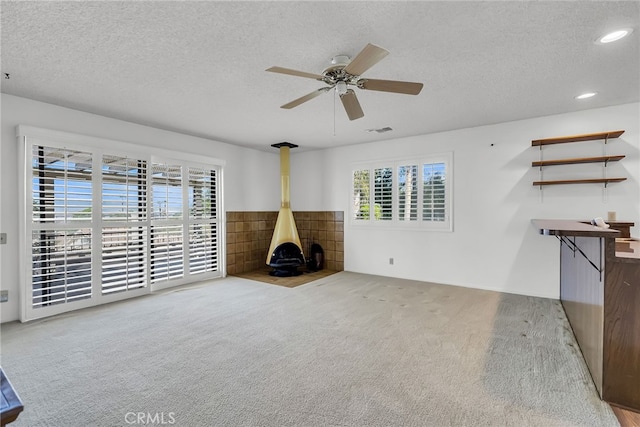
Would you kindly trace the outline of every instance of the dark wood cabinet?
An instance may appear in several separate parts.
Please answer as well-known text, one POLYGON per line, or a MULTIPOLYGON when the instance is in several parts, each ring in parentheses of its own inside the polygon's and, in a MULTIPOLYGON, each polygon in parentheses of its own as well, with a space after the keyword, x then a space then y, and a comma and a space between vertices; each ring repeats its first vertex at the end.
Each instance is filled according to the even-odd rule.
MULTIPOLYGON (((533 220, 534 224, 543 234, 556 236, 560 242, 560 298, 568 319, 597 389, 602 399, 618 406, 640 412, 640 241, 633 239, 620 239, 621 232, 615 229, 602 229, 580 221, 552 220, 533 220), (616 239, 624 241, 626 250, 621 251, 616 249, 616 239)), ((634 223, 622 223, 630 226, 634 223)))

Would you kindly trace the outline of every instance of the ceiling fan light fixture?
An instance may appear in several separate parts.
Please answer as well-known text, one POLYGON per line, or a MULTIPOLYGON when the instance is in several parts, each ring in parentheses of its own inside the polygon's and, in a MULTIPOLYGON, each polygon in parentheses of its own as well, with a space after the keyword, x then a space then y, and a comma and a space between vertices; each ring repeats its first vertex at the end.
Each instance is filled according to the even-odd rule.
POLYGON ((336 90, 339 95, 344 95, 347 91, 347 83, 344 81, 338 81, 336 84, 336 90))
POLYGON ((348 65, 350 61, 350 57, 346 55, 338 55, 334 57, 333 57, 331 61, 332 66, 333 65, 339 65, 344 66, 348 65))
POLYGON ((596 93, 598 92, 588 92, 586 93, 585 93, 575 96, 574 99, 579 100, 590 98, 598 94, 596 93))
POLYGON ((596 41, 597 44, 605 44, 617 41, 632 33, 633 30, 630 28, 624 28, 606 34, 598 38, 596 41))
POLYGON ((313 79, 324 82, 327 86, 321 88, 281 106, 284 109, 290 109, 298 106, 310 100, 331 89, 335 89, 350 121, 365 117, 355 92, 350 86, 369 91, 375 91, 414 95, 418 95, 423 87, 422 83, 362 78, 361 75, 388 55, 388 51, 378 46, 368 43, 352 60, 346 55, 338 55, 332 58, 331 65, 320 74, 315 74, 277 66, 270 67, 265 71, 313 79))

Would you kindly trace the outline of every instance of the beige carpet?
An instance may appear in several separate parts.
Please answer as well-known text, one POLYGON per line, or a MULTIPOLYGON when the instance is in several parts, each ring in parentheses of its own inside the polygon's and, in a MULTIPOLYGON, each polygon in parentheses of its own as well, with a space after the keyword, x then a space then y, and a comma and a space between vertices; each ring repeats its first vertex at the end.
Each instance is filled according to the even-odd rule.
POLYGON ((558 301, 341 272, 293 289, 237 278, 227 278, 196 287, 149 296, 27 324, 2 324, 2 365, 27 407, 14 426, 126 426, 137 413, 159 425, 161 416, 179 426, 618 426, 610 407, 600 401, 558 301))

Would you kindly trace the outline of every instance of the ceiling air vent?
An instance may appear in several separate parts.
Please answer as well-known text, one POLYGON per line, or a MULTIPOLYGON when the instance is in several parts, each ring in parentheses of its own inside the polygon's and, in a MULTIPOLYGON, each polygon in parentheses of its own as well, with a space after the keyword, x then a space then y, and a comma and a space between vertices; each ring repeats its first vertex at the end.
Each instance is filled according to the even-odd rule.
POLYGON ((384 128, 374 129, 366 129, 367 132, 372 132, 383 133, 388 132, 394 130, 390 127, 382 127, 384 128))

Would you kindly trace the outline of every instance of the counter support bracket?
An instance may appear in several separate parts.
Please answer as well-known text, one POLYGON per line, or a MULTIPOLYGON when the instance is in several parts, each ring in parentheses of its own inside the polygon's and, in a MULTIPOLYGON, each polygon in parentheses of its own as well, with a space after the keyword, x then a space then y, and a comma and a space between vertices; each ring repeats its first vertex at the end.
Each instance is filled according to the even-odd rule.
POLYGON ((602 257, 602 252, 603 238, 599 238, 600 250, 600 258, 597 265, 585 254, 575 242, 575 237, 573 241, 565 236, 556 236, 561 243, 562 246, 563 242, 569 249, 573 251, 575 257, 575 253, 578 252, 599 272, 600 276, 600 281, 602 281, 603 268, 602 266, 603 262, 602 257))

